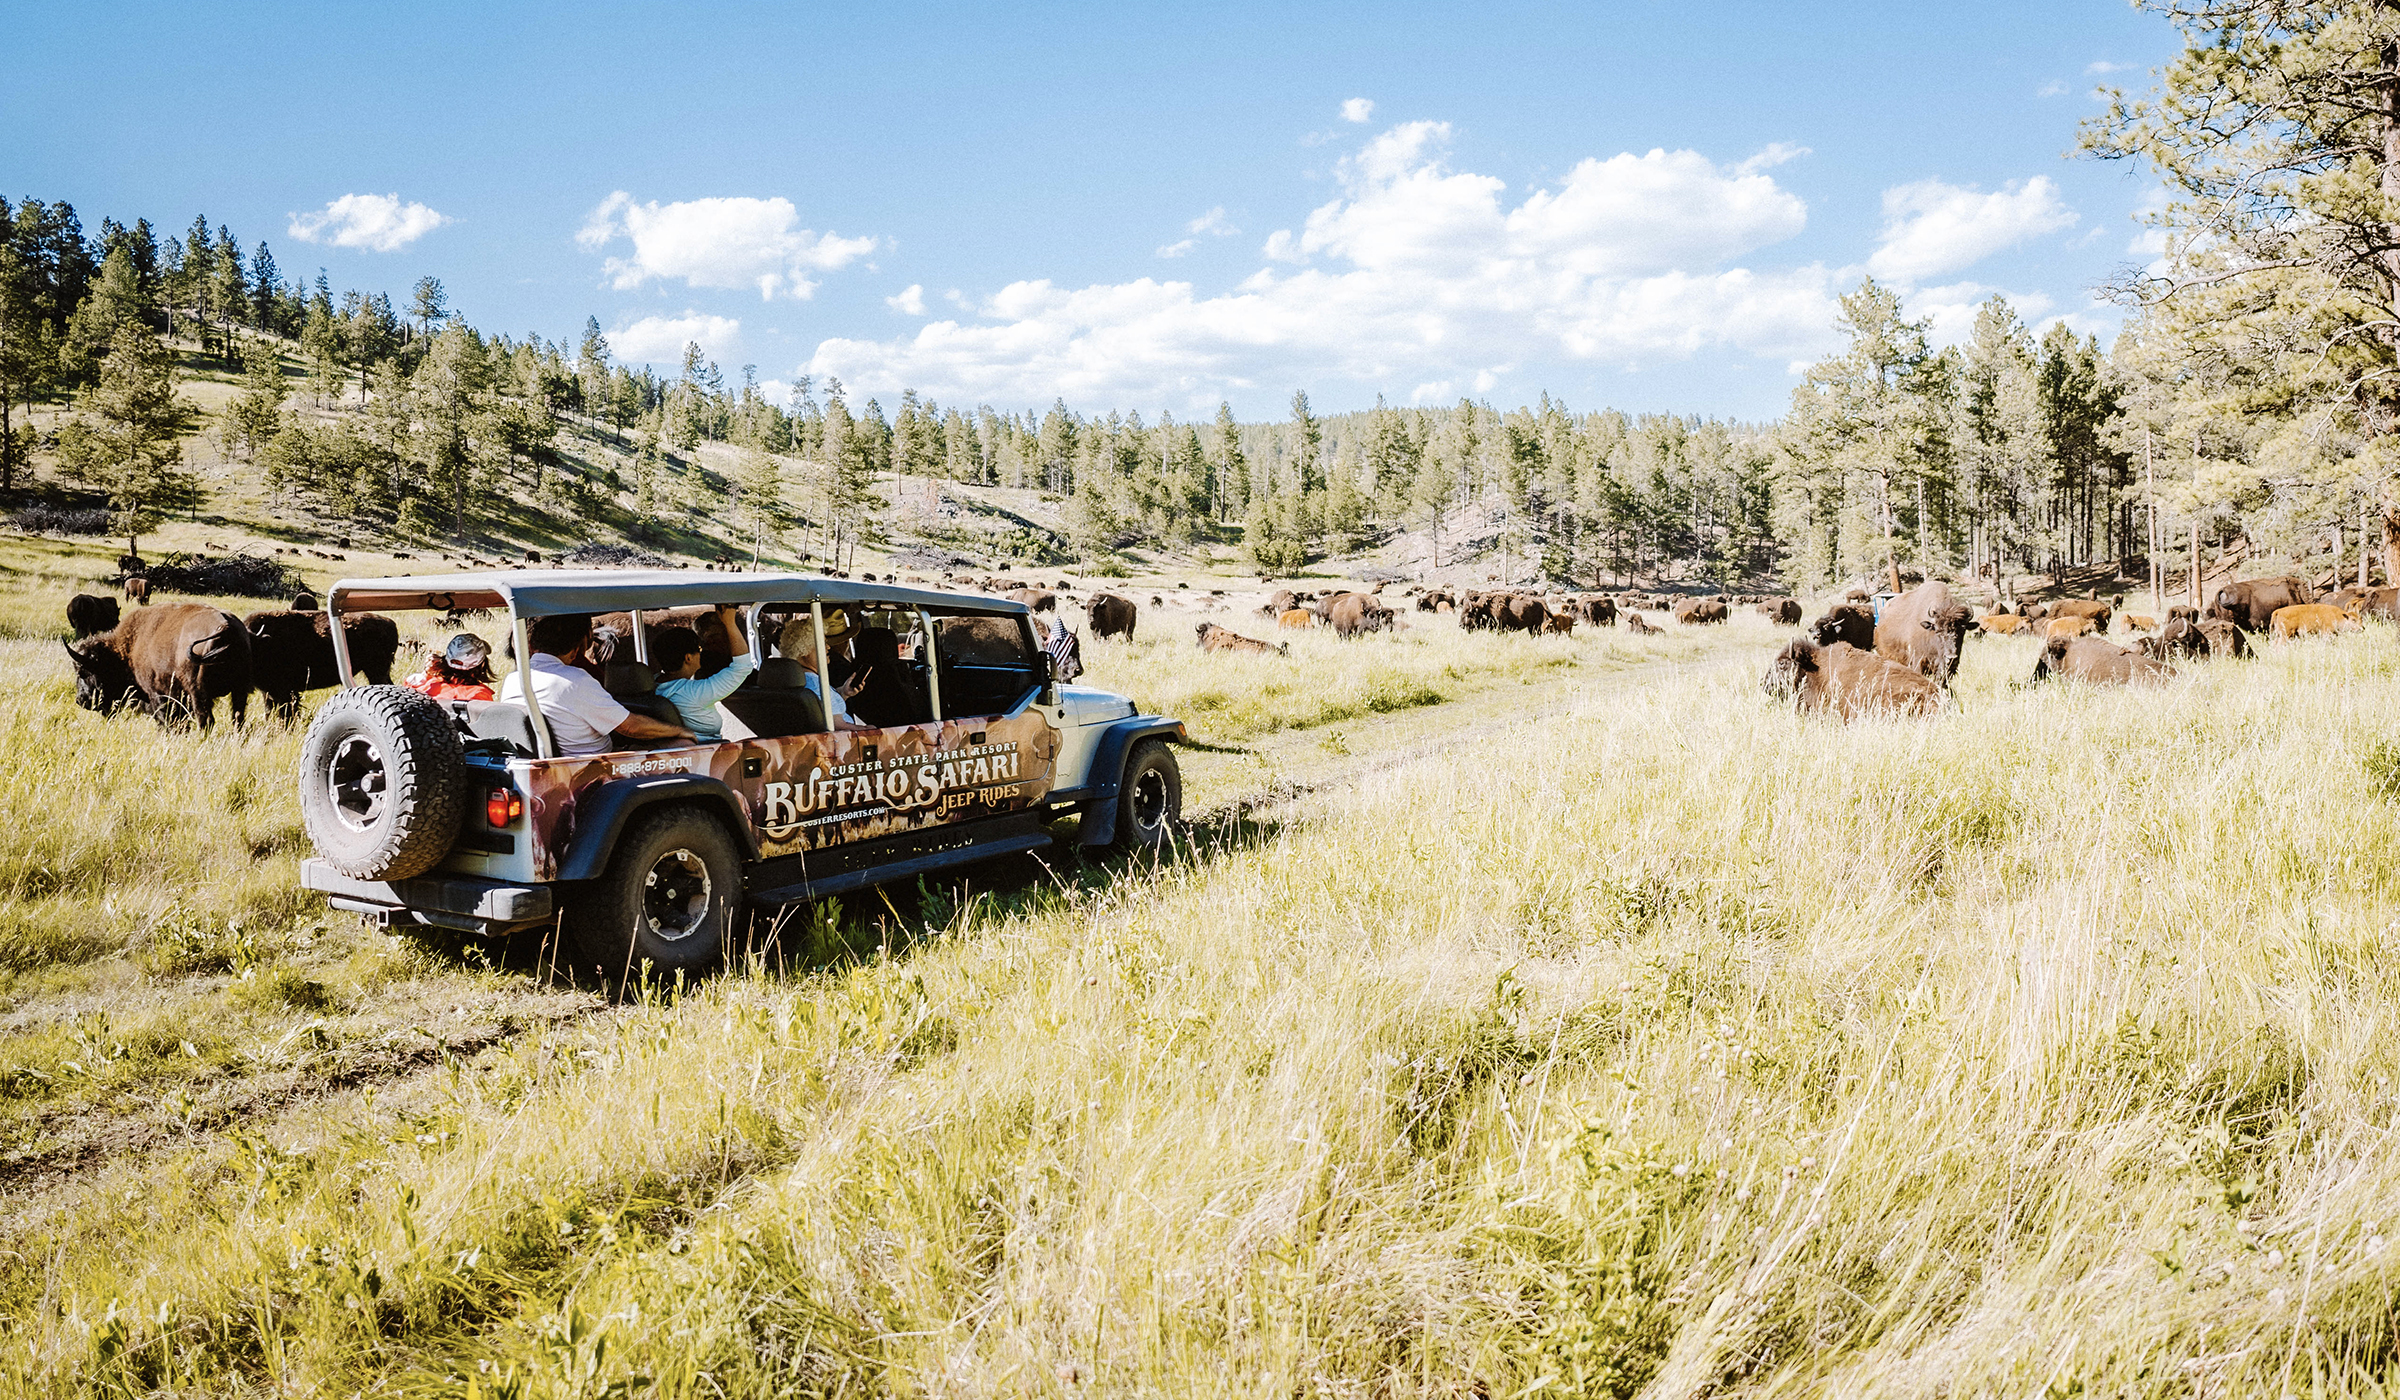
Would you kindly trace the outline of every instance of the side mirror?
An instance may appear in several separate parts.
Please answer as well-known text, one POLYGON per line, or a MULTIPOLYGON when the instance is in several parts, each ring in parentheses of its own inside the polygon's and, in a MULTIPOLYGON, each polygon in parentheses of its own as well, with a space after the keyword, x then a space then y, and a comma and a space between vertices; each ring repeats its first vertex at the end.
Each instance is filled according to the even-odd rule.
POLYGON ((1054 705, 1058 703, 1056 684, 1056 660, 1047 650, 1037 650, 1037 668, 1040 679, 1039 704, 1054 705))

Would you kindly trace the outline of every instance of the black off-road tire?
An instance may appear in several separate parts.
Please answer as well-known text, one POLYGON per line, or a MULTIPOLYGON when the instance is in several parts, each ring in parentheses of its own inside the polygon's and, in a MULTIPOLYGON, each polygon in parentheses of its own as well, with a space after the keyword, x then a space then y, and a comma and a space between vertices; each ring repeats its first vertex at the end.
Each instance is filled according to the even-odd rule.
POLYGON ((428 696, 394 685, 339 690, 315 715, 306 736, 299 765, 300 803, 304 826, 318 854, 341 873, 358 879, 388 881, 420 875, 440 862, 452 848, 469 804, 469 781, 458 731, 450 715, 428 696))
POLYGON ((1120 853, 1161 851, 1177 840, 1182 829, 1180 770, 1171 748, 1165 742, 1155 739, 1138 742, 1127 756, 1119 788, 1115 831, 1109 847, 1120 853))
POLYGON ((605 873, 568 897, 565 913, 565 945, 579 975, 595 975, 613 985, 640 978, 696 977, 716 968, 731 939, 744 901, 742 853, 722 821, 700 808, 671 804, 637 814, 619 836, 605 873))

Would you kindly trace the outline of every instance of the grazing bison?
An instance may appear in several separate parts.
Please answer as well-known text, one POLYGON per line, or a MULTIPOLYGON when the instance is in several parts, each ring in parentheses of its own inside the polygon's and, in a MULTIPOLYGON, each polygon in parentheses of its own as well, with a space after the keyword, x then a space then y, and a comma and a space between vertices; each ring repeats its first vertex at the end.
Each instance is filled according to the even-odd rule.
POLYGON ((146 576, 128 577, 123 581, 122 590, 125 600, 140 606, 146 606, 149 600, 150 584, 146 576))
POLYGON ((2400 588, 2391 587, 2375 588, 2353 588, 2343 589, 2329 596, 2325 601, 2337 607, 2347 609, 2355 606, 2362 617, 2378 618, 2389 621, 2400 621, 2400 588))
POLYGON ((1995 611, 1978 620, 1978 626, 1987 633, 1998 635, 2015 635, 2024 630, 2026 621, 2022 616, 1995 611))
POLYGON ((2361 618, 2357 608, 2344 609, 2325 604, 2299 604, 2278 609, 2270 618, 2269 636, 2278 639, 2309 635, 2330 635, 2361 630, 2361 618))
POLYGON ((1792 598, 1768 599, 1756 605, 1757 611, 1772 623, 1779 625, 1799 625, 1803 619, 1803 609, 1798 600, 1792 598))
POLYGON ((1024 588, 1011 591, 1007 596, 1013 600, 1026 604, 1030 610, 1037 613, 1054 612, 1058 601, 1055 593, 1049 590, 1036 588, 1024 588))
POLYGON ((1277 616, 1278 627, 1291 630, 1304 630, 1314 626, 1317 620, 1316 615, 1307 609, 1293 608, 1284 611, 1277 616))
POLYGON ((2231 622, 2218 618, 2205 618, 2196 625, 2207 645, 2209 655, 2215 659, 2240 659, 2249 656, 2249 646, 2246 634, 2231 622))
POLYGON ((1129 641, 1133 637, 1138 615, 1137 605, 1131 600, 1115 594, 1100 594, 1093 598, 1088 609, 1089 624, 1096 637, 1104 639, 1121 636, 1129 641))
POLYGON ((2031 678, 2037 682, 2061 675, 2095 684, 2106 685, 2160 685, 2173 679, 2177 672, 2164 662, 2097 637, 2081 636, 2052 636, 2046 643, 2031 678))
POLYGON ((1673 610, 1672 616, 1677 623, 1683 625, 1703 625, 1724 623, 1728 616, 1727 606, 1722 600, 1714 598, 1687 598, 1678 603, 1673 610))
POLYGON ((1278 617, 1298 606, 1301 600, 1292 590, 1277 590, 1259 610, 1263 616, 1278 617))
POLYGON ((2249 580, 2222 586, 2213 596, 2208 612, 2210 617, 2229 622, 2245 631, 2263 631, 2268 627, 2275 612, 2280 608, 2316 602, 2314 592, 2302 579, 2287 576, 2282 578, 2249 580))
POLYGON ((1263 654, 1288 654, 1288 645, 1278 646, 1244 636, 1210 622, 1203 622, 1197 625, 1196 640, 1199 648, 1206 651, 1263 654))
POLYGON ((66 610, 66 617, 74 636, 79 639, 111 630, 119 624, 121 617, 118 601, 114 597, 79 593, 70 598, 66 610))
POLYGON ((1762 682, 1769 695, 1792 700, 1800 713, 1817 713, 1830 710, 1846 721, 1869 715, 1929 714, 1941 707, 1942 691, 1931 679, 1909 666, 1838 641, 1825 647, 1802 638, 1787 645, 1775 659, 1762 682))
POLYGON ((1394 613, 1369 594, 1350 593, 1336 599, 1327 615, 1336 635, 1347 639, 1366 632, 1392 630, 1394 613))
POLYGON ((2078 615, 2072 616, 2051 617, 2041 623, 2041 632, 2049 638, 2087 636, 2095 631, 2093 618, 2078 615))
POLYGON ((1663 630, 1652 625, 1638 612, 1628 612, 1624 615, 1627 630, 1632 634, 1650 636, 1663 635, 1663 630))
POLYGON ((1618 611, 1615 600, 1603 595, 1594 595, 1581 599, 1578 605, 1583 622, 1597 627, 1613 625, 1617 619, 1618 611))
MULTIPOLYGON (((279 716, 287 720, 296 717, 302 692, 341 685, 346 678, 339 675, 328 618, 321 612, 271 610, 252 613, 242 621, 250 637, 251 681, 279 716)), ((351 665, 374 685, 389 685, 399 645, 398 625, 390 619, 375 613, 347 614, 343 620, 351 665)))
POLYGON ((1876 624, 1872 609, 1866 603, 1842 602, 1829 607, 1827 612, 1810 624, 1809 633, 1811 640, 1821 648, 1840 642, 1865 651, 1874 650, 1876 624))
POLYGON ((1945 687, 1957 673, 1965 635, 1973 623, 1971 610, 1955 600, 1946 584, 1932 579, 1887 602, 1875 627, 1875 653, 1912 669, 1945 687))
POLYGON ((1577 619, 1573 611, 1553 610, 1548 613, 1542 626, 1542 632, 1547 635, 1571 635, 1577 619))
POLYGON ((1502 630, 1535 634, 1541 632, 1549 612, 1539 599, 1525 595, 1503 595, 1497 606, 1497 616, 1502 630))
POLYGON ((245 721, 251 684, 250 636, 233 615, 199 604, 165 604, 127 616, 115 628, 72 643, 63 643, 77 671, 77 705, 105 715, 136 703, 165 725, 193 718, 203 730, 212 724, 215 699, 225 697, 234 723, 245 721))
POLYGON ((2092 619, 2092 632, 2103 633, 2108 629, 2114 609, 2110 603, 2098 599, 2067 598, 2054 600, 2026 610, 2029 621, 2040 623, 2067 618, 2082 617, 2092 619))

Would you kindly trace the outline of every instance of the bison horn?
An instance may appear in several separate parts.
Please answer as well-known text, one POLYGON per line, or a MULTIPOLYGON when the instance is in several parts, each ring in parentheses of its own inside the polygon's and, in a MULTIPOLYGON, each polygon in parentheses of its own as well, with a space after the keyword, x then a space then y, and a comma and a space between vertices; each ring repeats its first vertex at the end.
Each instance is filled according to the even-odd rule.
POLYGON ((86 657, 70 643, 62 639, 60 643, 79 671, 89 669, 89 663, 86 657))

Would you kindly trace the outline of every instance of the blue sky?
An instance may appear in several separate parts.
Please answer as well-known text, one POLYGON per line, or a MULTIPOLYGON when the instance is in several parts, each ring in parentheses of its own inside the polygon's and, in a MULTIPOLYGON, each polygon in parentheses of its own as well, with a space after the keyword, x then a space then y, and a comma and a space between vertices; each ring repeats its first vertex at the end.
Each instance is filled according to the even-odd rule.
POLYGON ((285 272, 398 293, 429 272, 479 326, 569 339, 594 314, 625 356, 672 362, 685 338, 779 386, 810 372, 889 398, 905 383, 945 402, 1199 413, 1227 396, 1245 417, 1278 416, 1296 387, 1324 410, 1475 395, 1505 407, 1549 392, 1575 406, 1777 417, 1802 363, 1834 346, 1830 300, 1875 270, 1950 334, 1991 291, 2106 337, 2116 318, 2088 289, 2131 260, 2147 173, 2065 157, 2102 81, 2137 85, 2176 48, 2171 29, 2116 2, 1941 5, 1011 6, 20 6, 0 106, 0 189, 180 231, 198 211, 274 248, 285 272))

